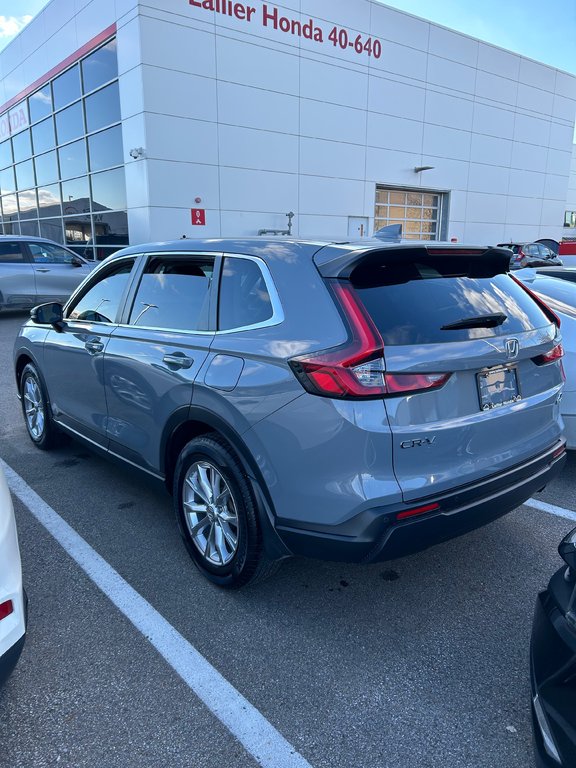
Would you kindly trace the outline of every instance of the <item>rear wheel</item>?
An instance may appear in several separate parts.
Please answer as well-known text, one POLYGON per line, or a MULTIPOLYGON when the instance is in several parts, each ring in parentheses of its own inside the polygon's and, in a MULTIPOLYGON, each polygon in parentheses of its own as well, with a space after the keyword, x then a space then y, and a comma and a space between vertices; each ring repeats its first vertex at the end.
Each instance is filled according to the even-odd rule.
POLYGON ((48 450, 55 446, 58 435, 57 428, 51 417, 48 399, 40 377, 34 365, 30 363, 25 366, 22 375, 20 385, 21 400, 24 418, 28 434, 33 443, 41 450, 48 450))
POLYGON ((264 551, 258 513, 251 489, 240 463, 228 446, 217 434, 195 438, 186 445, 179 457, 174 476, 174 504, 180 531, 192 560, 205 577, 218 586, 233 589, 264 579, 277 569, 278 563, 267 558, 264 551))

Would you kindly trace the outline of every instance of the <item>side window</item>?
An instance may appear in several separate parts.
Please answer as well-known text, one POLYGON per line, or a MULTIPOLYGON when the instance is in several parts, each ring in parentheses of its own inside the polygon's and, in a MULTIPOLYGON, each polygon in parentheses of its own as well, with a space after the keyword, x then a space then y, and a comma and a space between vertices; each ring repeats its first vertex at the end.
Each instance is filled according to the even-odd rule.
POLYGON ((257 263, 249 259, 225 257, 224 261, 220 286, 218 320, 218 330, 227 330, 249 326, 264 322, 272 317, 273 309, 267 286, 261 270, 257 263))
POLYGON ((48 243, 34 242, 29 242, 29 247, 35 263, 56 264, 71 264, 74 254, 60 247, 48 243))
POLYGON ((210 290, 213 274, 214 258, 165 255, 167 256, 153 256, 149 260, 137 291, 131 313, 129 323, 136 326, 189 331, 208 329, 210 290))
POLYGON ((69 320, 83 320, 95 322, 111 323, 115 322, 121 300, 128 283, 129 278, 134 262, 133 258, 120 264, 100 275, 98 281, 90 286, 69 309, 67 315, 69 320))
POLYGON ((2 242, 0 245, 0 264, 18 263, 27 262, 26 258, 23 251, 23 246, 18 242, 2 242))

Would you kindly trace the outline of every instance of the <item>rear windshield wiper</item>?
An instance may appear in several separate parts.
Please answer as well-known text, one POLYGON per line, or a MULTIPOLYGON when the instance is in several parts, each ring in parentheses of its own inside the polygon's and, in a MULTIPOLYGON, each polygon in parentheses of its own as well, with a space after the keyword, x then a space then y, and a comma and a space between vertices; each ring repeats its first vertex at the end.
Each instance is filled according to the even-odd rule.
POLYGON ((494 313, 483 315, 470 317, 442 326, 440 330, 453 330, 475 328, 483 327, 490 328, 498 326, 504 323, 507 319, 507 315, 502 313, 494 313))

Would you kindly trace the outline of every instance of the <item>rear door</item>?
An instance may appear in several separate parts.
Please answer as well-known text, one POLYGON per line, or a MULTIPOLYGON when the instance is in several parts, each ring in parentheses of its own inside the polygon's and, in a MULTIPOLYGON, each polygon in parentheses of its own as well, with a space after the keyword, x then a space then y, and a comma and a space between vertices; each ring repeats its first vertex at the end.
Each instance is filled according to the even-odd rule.
POLYGON ((434 251, 428 248, 429 255, 369 269, 351 279, 383 338, 386 370, 397 388, 384 399, 393 439, 393 458, 396 475, 406 501, 435 495, 520 464, 551 447, 561 435, 558 401, 562 386, 562 374, 558 360, 543 365, 540 357, 558 344, 557 327, 528 294, 507 274, 490 274, 490 270, 468 265, 466 257, 434 256, 434 251))

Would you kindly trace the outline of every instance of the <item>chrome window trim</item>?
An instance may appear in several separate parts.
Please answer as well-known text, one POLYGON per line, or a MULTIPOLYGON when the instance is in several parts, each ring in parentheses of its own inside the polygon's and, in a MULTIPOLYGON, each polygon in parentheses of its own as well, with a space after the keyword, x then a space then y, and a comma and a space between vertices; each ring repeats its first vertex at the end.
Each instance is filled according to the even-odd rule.
MULTIPOLYGON (((228 258, 241 258, 255 262, 260 269, 266 285, 272 308, 272 316, 266 320, 259 323, 252 324, 229 329, 216 331, 216 335, 223 335, 261 328, 270 327, 281 324, 284 320, 284 315, 278 292, 272 276, 268 266, 260 257, 249 255, 226 253, 222 253, 223 259, 228 258)), ((218 301, 220 286, 218 286, 218 301)))
MULTIPOLYGON (((221 331, 213 330, 198 330, 171 328, 165 328, 158 326, 146 326, 127 324, 117 324, 117 328, 139 329, 149 331, 157 331, 169 333, 177 333, 210 336, 218 336, 279 325, 284 321, 284 314, 275 284, 267 264, 259 257, 243 254, 195 251, 166 251, 164 252, 153 252, 138 254, 147 258, 153 257, 172 256, 195 258, 209 257, 215 260, 219 257, 223 258, 241 258, 256 262, 262 273, 272 305, 272 315, 268 320, 258 323, 221 331)), ((216 299, 220 298, 218 285, 216 299)))
MULTIPOLYGON (((63 319, 68 323, 80 323, 85 325, 86 323, 102 325, 108 327, 113 326, 118 328, 118 324, 114 322, 108 323, 97 321, 92 321, 80 320, 76 318, 68 318, 66 314, 75 297, 84 286, 85 281, 82 281, 75 291, 71 295, 68 300, 63 306, 63 319)), ((113 260, 114 266, 130 260, 134 261, 131 272, 129 275, 129 280, 133 277, 132 272, 136 264, 137 259, 142 254, 130 254, 113 260)), ((86 276, 85 280, 92 278, 105 269, 113 265, 103 261, 93 270, 86 276)), ((88 290, 92 288, 91 284, 88 290)))

